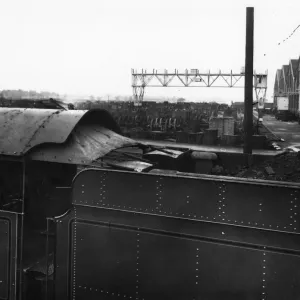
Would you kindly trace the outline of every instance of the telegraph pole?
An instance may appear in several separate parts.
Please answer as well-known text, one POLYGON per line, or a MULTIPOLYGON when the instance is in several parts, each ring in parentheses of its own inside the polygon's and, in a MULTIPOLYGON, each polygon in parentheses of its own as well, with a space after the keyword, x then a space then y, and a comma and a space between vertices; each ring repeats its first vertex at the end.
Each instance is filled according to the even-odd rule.
POLYGON ((247 154, 248 160, 247 159, 248 164, 251 163, 249 159, 251 159, 252 151, 252 142, 253 120, 253 60, 254 38, 254 7, 246 7, 246 37, 245 74, 244 102, 244 130, 245 134, 244 147, 244 154, 247 154))

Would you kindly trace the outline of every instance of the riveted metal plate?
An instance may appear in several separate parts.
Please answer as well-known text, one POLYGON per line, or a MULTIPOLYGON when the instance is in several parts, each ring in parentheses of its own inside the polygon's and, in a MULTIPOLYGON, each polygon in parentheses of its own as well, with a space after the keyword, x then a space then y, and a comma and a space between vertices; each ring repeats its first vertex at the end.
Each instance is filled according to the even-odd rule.
MULTIPOLYGON (((89 170, 78 174, 73 183, 73 201, 77 224, 77 239, 68 246, 77 248, 76 256, 65 258, 74 263, 71 275, 76 277, 75 283, 70 282, 69 289, 71 296, 75 289, 76 299, 94 298, 113 299, 120 297, 127 299, 261 299, 293 299, 300 294, 299 286, 300 278, 299 268, 300 254, 300 242, 297 224, 298 220, 298 200, 299 188, 295 185, 286 183, 280 184, 230 179, 226 180, 211 176, 194 178, 98 170, 89 170), (132 268, 135 267, 135 295, 132 282, 126 281, 126 286, 119 288, 127 292, 116 296, 111 287, 99 294, 95 279, 86 273, 84 277, 77 272, 80 260, 93 262, 108 272, 114 269, 114 265, 102 267, 105 262, 99 261, 99 253, 111 252, 112 246, 125 248, 126 263, 122 273, 127 271, 132 281, 132 268), (111 238, 115 243, 108 244, 107 251, 94 245, 98 236, 105 241, 111 238), (134 258, 129 254, 130 250, 135 254, 134 258), (83 237, 83 241, 78 239, 78 234, 83 237), (92 247, 99 249, 93 253, 92 247), (128 291, 128 284, 132 289, 128 291)), ((116 256, 105 260, 111 262, 124 258, 120 252, 114 250, 109 255, 116 256)), ((70 231, 70 227, 65 227, 65 234, 70 231)), ((97 269, 94 265, 91 270, 97 269)))
POLYGON ((190 178, 175 176, 164 176, 123 172, 94 170, 87 170, 80 173, 75 179, 73 187, 73 204, 117 209, 185 218, 218 222, 236 225, 293 232, 300 232, 300 225, 297 217, 299 213, 299 190, 293 185, 283 185, 279 186, 254 181, 250 184, 240 180, 236 181, 232 180, 223 181, 216 178, 190 178))
MULTIPOLYGON (((278 243, 275 248, 276 232, 266 230, 261 232, 255 229, 248 233, 244 227, 173 218, 163 218, 159 215, 137 214, 132 212, 80 206, 75 206, 73 211, 61 219, 62 223, 57 222, 57 262, 59 267, 56 274, 56 286, 60 292, 56 299, 113 299, 117 298, 136 299, 218 299, 225 295, 224 299, 265 299, 264 296, 277 281, 282 281, 275 299, 295 299, 291 297, 284 298, 286 291, 292 289, 289 295, 298 294, 298 281, 300 281, 299 266, 300 252, 296 251, 289 253, 286 248, 293 247, 289 242, 289 235, 283 232, 277 235, 278 243), (244 235, 252 237, 252 245, 249 238, 234 241, 233 237, 244 235), (227 231, 231 226, 236 232, 227 231), (269 244, 273 238, 273 249, 269 244), (293 263, 295 267, 289 268, 293 263), (268 281, 269 285, 264 284, 268 281)), ((290 238, 297 244, 297 234, 291 234, 290 238)))
POLYGON ((113 299, 119 295, 125 299, 134 296, 135 289, 136 233, 132 231, 119 230, 98 222, 82 221, 82 215, 77 213, 78 209, 74 207, 74 210, 56 220, 57 234, 56 269, 55 284, 55 299, 103 299, 113 299))
MULTIPOLYGON (((143 231, 138 227, 127 227, 112 223, 108 224, 98 224, 93 220, 85 222, 77 222, 76 229, 76 243, 73 234, 70 259, 71 265, 69 299, 105 299, 114 299, 118 297, 126 299, 197 299, 197 297, 207 297, 207 299, 218 299, 222 294, 234 299, 240 299, 250 295, 255 299, 260 296, 261 282, 261 269, 260 252, 231 246, 179 237, 172 237, 165 233, 143 231), (74 246, 76 246, 76 258, 74 259, 74 246)), ((74 223, 71 223, 72 231, 74 233, 74 223)), ((78 219, 82 219, 82 213, 78 219)))
POLYGON ((16 299, 16 266, 15 262, 16 256, 16 248, 17 238, 16 234, 17 217, 15 214, 2 211, 0 211, 0 299, 16 299))
POLYGON ((21 156, 35 146, 45 143, 57 143, 59 144, 65 142, 70 134, 78 123, 85 122, 88 118, 89 122, 93 122, 101 125, 114 131, 119 132, 118 126, 112 117, 107 111, 99 109, 87 111, 81 110, 69 110, 65 111, 61 110, 45 109, 4 108, 0 108, 0 124, 1 128, 0 137, 0 150, 3 155, 21 156))
MULTIPOLYGON (((73 258, 73 266, 76 267, 76 279, 75 284, 76 291, 85 287, 90 291, 90 287, 94 290, 98 289, 99 293, 103 292, 110 295, 117 293, 121 294, 123 298, 127 296, 135 296, 136 272, 137 249, 136 232, 132 231, 127 231, 96 224, 85 224, 77 221, 76 248, 76 262, 73 258)), ((71 281, 75 278, 73 275, 71 281)))
POLYGON ((236 220, 238 224, 248 224, 265 228, 270 228, 300 232, 300 228, 298 222, 294 222, 294 216, 298 216, 299 207, 297 207, 299 191, 293 188, 265 185, 252 185, 231 183, 227 183, 220 188, 225 204, 226 220, 236 220))
POLYGON ((262 294, 262 299, 282 299, 295 299, 299 298, 300 292, 300 256, 281 255, 274 253, 266 253, 262 258, 263 266, 262 287, 262 293, 265 292, 265 294, 262 294))
POLYGON ((9 222, 6 220, 0 219, 0 299, 8 299, 9 278, 8 273, 9 275, 9 222))
POLYGON ((248 299, 259 299, 261 267, 259 259, 260 252, 199 241, 144 233, 141 235, 140 260, 140 278, 141 284, 139 290, 139 294, 140 298, 149 299, 216 299, 248 299))
POLYGON ((73 199, 74 203, 99 207, 109 207, 127 210, 150 211, 156 210, 156 202, 159 197, 158 179, 154 177, 149 178, 149 181, 141 180, 139 174, 134 173, 131 177, 127 174, 122 172, 115 174, 108 172, 94 172, 79 179, 78 184, 76 179, 76 184, 73 189, 73 199))

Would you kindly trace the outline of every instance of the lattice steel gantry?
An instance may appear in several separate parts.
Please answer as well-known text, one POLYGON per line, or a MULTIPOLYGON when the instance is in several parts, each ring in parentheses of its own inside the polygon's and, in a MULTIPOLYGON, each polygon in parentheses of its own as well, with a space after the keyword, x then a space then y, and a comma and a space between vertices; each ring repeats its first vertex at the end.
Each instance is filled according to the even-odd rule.
MULTIPOLYGON (((210 71, 206 73, 200 73, 198 69, 193 69, 189 71, 179 72, 176 68, 174 72, 169 72, 166 70, 163 72, 158 72, 156 69, 151 72, 147 72, 147 70, 143 70, 140 72, 132 69, 132 84, 134 100, 137 102, 141 102, 143 100, 145 88, 148 87, 199 87, 240 88, 244 88, 244 85, 239 85, 241 82, 241 78, 245 77, 245 72, 237 73, 222 73, 221 71, 218 73, 210 73, 210 71)), ((267 70, 266 73, 253 74, 253 88, 255 89, 256 99, 265 98, 267 89, 267 70)))

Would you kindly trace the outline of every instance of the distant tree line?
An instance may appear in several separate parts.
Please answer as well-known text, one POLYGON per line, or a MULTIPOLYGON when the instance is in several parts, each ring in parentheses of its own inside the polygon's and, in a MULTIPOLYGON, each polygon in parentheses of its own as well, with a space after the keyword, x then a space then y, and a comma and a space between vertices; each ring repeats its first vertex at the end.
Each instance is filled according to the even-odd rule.
POLYGON ((44 91, 40 92, 33 91, 35 90, 26 91, 19 89, 17 90, 4 90, 0 91, 0 99, 43 99, 56 98, 56 99, 60 97, 60 95, 56 93, 44 91))

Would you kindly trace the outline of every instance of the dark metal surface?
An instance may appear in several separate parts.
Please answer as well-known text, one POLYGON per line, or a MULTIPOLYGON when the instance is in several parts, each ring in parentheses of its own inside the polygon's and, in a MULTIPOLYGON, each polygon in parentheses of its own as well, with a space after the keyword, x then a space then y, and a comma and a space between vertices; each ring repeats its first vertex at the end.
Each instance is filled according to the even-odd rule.
MULTIPOLYGON (((299 282, 300 277, 299 271, 300 261, 299 253, 285 253, 263 245, 272 236, 272 232, 261 232, 261 237, 257 239, 257 243, 261 243, 260 248, 240 243, 227 243, 216 236, 217 232, 227 231, 220 224, 214 229, 212 225, 205 222, 161 217, 121 211, 75 206, 74 211, 57 221, 57 238, 60 242, 57 246, 56 295, 58 299, 114 299, 118 297, 129 299, 208 299, 265 299, 265 293, 276 294, 268 290, 280 280, 280 286, 276 287, 277 295, 273 299, 296 299, 291 296, 300 294, 299 282), (204 238, 205 233, 213 238, 204 238)), ((244 234, 243 228, 235 227, 235 233, 244 234)), ((283 239, 283 233, 277 235, 277 239, 283 239)), ((255 240, 255 230, 251 233, 255 240)))
POLYGON ((84 211, 84 217, 97 222, 96 216, 101 218, 101 222, 113 225, 111 218, 117 219, 119 224, 130 227, 139 227, 141 231, 150 231, 156 233, 160 231, 165 234, 181 237, 192 238, 200 238, 205 241, 227 245, 233 245, 240 247, 256 250, 266 250, 281 253, 285 253, 293 255, 300 255, 300 245, 299 236, 294 234, 288 234, 284 232, 279 232, 267 230, 258 230, 254 228, 245 228, 238 226, 233 226, 219 223, 215 223, 203 221, 195 221, 179 218, 162 218, 161 216, 124 211, 100 209, 99 211, 94 208, 88 207, 77 207, 77 217, 84 211), (131 213, 131 219, 128 219, 128 213, 131 213))
POLYGON ((68 141, 62 144, 48 144, 32 150, 29 156, 32 160, 47 161, 72 164, 88 164, 102 157, 111 151, 124 147, 133 146, 138 144, 134 140, 127 138, 99 125, 81 125, 79 124, 68 141))
POLYGON ((0 160, 0 195, 1 193, 0 202, 0 210, 2 209, 6 211, 18 212, 22 212, 23 204, 23 171, 24 171, 22 162, 14 160, 10 161, 6 160, 0 160))
POLYGON ((17 283, 16 285, 17 268, 16 264, 17 256, 17 234, 16 236, 17 228, 17 214, 5 212, 0 210, 0 299, 7 299, 12 300, 16 299, 16 291, 17 283))
POLYGON ((254 299, 297 299, 300 295, 300 244, 298 224, 298 186, 286 183, 281 184, 229 179, 225 180, 211 176, 200 176, 193 178, 174 176, 163 176, 112 171, 88 170, 80 173, 73 182, 73 209, 67 214, 57 219, 56 284, 56 299, 114 299, 118 298, 131 299, 254 299), (289 224, 291 217, 297 221, 289 224))
POLYGON ((9 224, 7 220, 1 219, 0 220, 0 299, 7 299, 8 297, 8 292, 9 288, 8 284, 9 262, 9 231, 9 224))
POLYGON ((113 130, 117 128, 113 118, 106 112, 102 110, 93 110, 89 111, 77 110, 70 110, 66 111, 49 109, 32 109, 10 108, 0 108, 0 125, 2 129, 0 136, 0 154, 18 156, 22 155, 35 146, 45 143, 61 143, 65 142, 72 131, 79 121, 89 118, 96 124, 101 124, 104 126, 113 130))
MULTIPOLYGON (((88 262, 79 257, 76 266, 76 299, 90 298, 92 294, 96 300, 98 287, 98 295, 105 294, 109 299, 113 299, 113 293, 117 294, 124 298, 136 297, 140 299, 192 299, 196 297, 209 297, 213 299, 212 295, 219 296, 223 295, 231 296, 231 299, 240 299, 253 287, 257 287, 253 294, 259 295, 259 287, 258 279, 260 274, 259 253, 227 247, 218 246, 221 248, 213 253, 214 245, 208 244, 202 242, 154 234, 132 230, 119 229, 106 226, 91 226, 80 223, 77 230, 77 238, 84 239, 89 245, 93 239, 101 242, 95 243, 88 254, 95 257, 94 264, 88 262), (248 281, 240 279, 240 275, 246 276, 242 271, 251 267, 254 271, 248 281), (238 253, 238 258, 234 260, 226 260, 226 257, 233 257, 238 253), (227 269, 231 270, 232 282, 227 275, 227 269), (214 277, 214 272, 218 274, 218 278, 214 277), (101 253, 98 257, 95 253, 101 253), (235 266, 231 266, 234 261, 235 266), (218 291, 214 288, 218 286, 218 291)), ((77 249, 78 253, 86 250, 83 243, 79 243, 77 249)))
POLYGON ((272 184, 251 180, 223 180, 213 176, 207 177, 190 178, 177 176, 158 176, 150 174, 137 174, 133 173, 93 170, 89 170, 81 173, 76 177, 73 192, 73 204, 126 210, 194 220, 202 220, 246 227, 275 230, 300 233, 299 220, 299 187, 294 184, 287 184, 279 186, 277 182, 272 184), (127 197, 123 195, 131 195, 127 197))

